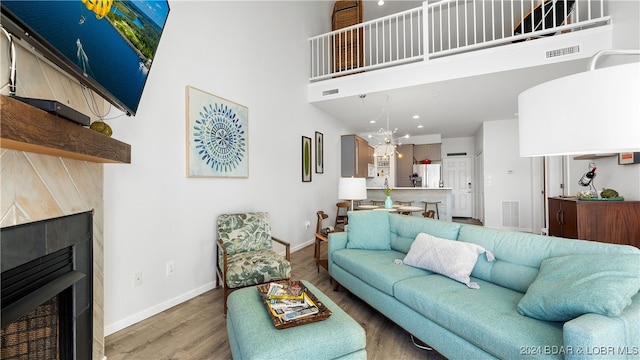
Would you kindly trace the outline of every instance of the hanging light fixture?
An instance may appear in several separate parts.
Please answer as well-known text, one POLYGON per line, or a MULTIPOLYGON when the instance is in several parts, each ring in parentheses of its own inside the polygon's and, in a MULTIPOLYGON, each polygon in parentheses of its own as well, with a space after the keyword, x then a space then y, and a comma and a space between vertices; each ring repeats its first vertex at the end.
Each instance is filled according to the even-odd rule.
POLYGON ((380 128, 377 134, 369 134, 367 138, 378 140, 378 146, 376 147, 375 156, 382 156, 386 158, 396 153, 400 156, 402 155, 397 151, 396 147, 403 144, 398 140, 409 138, 409 134, 396 138, 394 136, 398 130, 397 127, 390 131, 389 120, 389 106, 388 102, 389 98, 387 93, 386 104, 383 113, 386 113, 386 129, 380 128))

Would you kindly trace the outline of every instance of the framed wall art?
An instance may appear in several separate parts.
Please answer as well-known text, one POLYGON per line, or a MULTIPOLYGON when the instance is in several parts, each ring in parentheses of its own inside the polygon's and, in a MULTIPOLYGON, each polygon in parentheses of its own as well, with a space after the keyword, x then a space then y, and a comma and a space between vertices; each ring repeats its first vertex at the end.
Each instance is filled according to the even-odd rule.
POLYGON ((324 168, 323 145, 323 134, 319 132, 315 131, 315 172, 320 174, 324 172, 324 168))
POLYGON ((312 145, 311 138, 303 136, 302 137, 302 182, 311 182, 312 178, 312 145))
POLYGON ((245 178, 249 177, 248 146, 248 108, 242 105, 208 93, 190 86, 186 86, 186 123, 187 145, 187 177, 230 177, 245 178))

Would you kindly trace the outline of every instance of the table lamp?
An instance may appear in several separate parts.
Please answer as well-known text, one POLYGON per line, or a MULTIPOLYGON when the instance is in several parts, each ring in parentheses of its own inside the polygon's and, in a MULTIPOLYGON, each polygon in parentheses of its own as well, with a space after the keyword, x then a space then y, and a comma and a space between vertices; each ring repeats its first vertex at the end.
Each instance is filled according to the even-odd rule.
POLYGON ((366 178, 351 178, 340 178, 339 180, 338 199, 351 200, 351 209, 353 212, 353 200, 362 200, 367 198, 366 183, 366 178))

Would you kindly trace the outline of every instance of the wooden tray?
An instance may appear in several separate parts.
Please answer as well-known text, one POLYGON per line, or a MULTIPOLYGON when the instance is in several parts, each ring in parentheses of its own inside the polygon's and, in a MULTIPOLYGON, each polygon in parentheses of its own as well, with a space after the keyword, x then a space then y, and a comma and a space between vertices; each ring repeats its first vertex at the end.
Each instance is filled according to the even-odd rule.
POLYGON ((624 198, 622 197, 604 198, 599 198, 601 197, 596 198, 580 197, 578 197, 579 200, 586 201, 624 201, 624 198))
POLYGON ((283 329, 320 321, 325 320, 333 313, 320 301, 317 298, 308 288, 306 288, 302 282, 297 280, 292 280, 290 281, 281 281, 278 283, 286 283, 290 286, 295 285, 299 285, 311 300, 315 303, 319 311, 316 315, 306 317, 296 320, 288 321, 284 321, 279 318, 272 315, 268 304, 267 293, 269 288, 269 284, 262 284, 257 286, 259 294, 263 300, 263 304, 265 305, 265 309, 270 316, 274 325, 278 329, 283 329))

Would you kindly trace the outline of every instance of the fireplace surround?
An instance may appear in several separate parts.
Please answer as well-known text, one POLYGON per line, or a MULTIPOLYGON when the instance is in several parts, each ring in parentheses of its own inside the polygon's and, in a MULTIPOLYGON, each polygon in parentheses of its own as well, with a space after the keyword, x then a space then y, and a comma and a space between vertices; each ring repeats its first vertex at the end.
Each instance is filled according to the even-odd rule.
MULTIPOLYGON (((16 327, 20 329, 23 323, 34 322, 24 319, 34 315, 40 320, 39 313, 48 311, 54 307, 57 319, 53 319, 53 338, 57 340, 57 359, 92 359, 93 300, 93 212, 85 212, 71 215, 6 227, 0 229, 1 247, 0 263, 2 295, 1 316, 3 337, 2 342, 3 351, 14 344, 14 340, 9 341, 4 335, 10 333, 13 340, 16 327)), ((24 331, 31 334, 49 331, 38 328, 24 331)), ((23 355, 14 358, 30 358, 23 355)), ((29 348, 28 342, 23 348, 29 348)), ((32 345, 34 349, 40 346, 32 345)))

